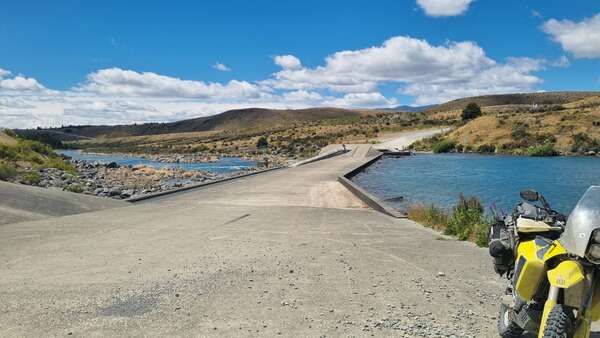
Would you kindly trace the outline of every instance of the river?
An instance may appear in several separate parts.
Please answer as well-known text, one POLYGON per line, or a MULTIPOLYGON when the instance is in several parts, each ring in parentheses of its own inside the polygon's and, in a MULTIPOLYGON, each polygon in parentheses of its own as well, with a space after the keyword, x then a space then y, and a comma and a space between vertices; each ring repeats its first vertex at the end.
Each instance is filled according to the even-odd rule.
POLYGON ((353 178, 354 182, 398 209, 405 210, 412 203, 432 203, 448 209, 456 203, 459 193, 480 198, 486 207, 494 203, 503 210, 510 211, 520 201, 519 191, 529 188, 534 189, 543 194, 554 209, 567 214, 573 209, 579 199, 590 185, 600 185, 600 159, 593 157, 543 157, 492 156, 469 154, 419 154, 415 156, 400 158, 385 158, 377 162, 353 178), (403 196, 404 200, 398 200, 398 196, 403 196))
POLYGON ((113 162, 125 166, 129 165, 134 166, 139 165, 143 165, 156 168, 181 168, 185 170, 208 171, 219 174, 228 173, 241 170, 250 169, 256 166, 256 162, 235 157, 222 157, 217 162, 197 163, 165 163, 140 157, 118 154, 92 154, 84 153, 79 150, 59 150, 56 152, 70 157, 76 160, 82 160, 90 162, 108 163, 113 162))

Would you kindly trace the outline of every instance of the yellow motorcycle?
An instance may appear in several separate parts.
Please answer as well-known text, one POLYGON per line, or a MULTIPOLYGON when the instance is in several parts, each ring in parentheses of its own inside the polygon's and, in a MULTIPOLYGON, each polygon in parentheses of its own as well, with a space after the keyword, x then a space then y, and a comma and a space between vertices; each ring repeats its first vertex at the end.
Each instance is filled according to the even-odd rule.
POLYGON ((580 200, 566 222, 564 216, 553 210, 543 196, 531 190, 521 192, 521 197, 526 201, 519 204, 511 215, 501 217, 495 211, 496 221, 491 230, 489 250, 493 258, 496 271, 501 275, 506 274, 510 284, 502 301, 498 324, 500 336, 506 338, 522 337, 526 333, 537 333, 539 337, 551 338, 560 337, 590 337, 591 322, 600 319, 600 220, 600 186, 591 186, 580 200))

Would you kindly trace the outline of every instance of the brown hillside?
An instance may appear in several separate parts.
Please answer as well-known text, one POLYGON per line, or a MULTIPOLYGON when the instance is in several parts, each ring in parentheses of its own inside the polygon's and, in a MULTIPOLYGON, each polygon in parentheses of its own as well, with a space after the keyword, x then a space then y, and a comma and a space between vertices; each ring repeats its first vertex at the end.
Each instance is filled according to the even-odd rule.
POLYGON ((289 126, 297 122, 318 121, 322 120, 359 117, 364 114, 358 111, 335 108, 314 108, 294 110, 283 110, 256 108, 249 108, 227 111, 216 115, 167 123, 150 123, 135 125, 95 126, 71 126, 38 131, 34 130, 27 131, 28 133, 53 132, 53 135, 61 138, 65 135, 90 138, 105 137, 119 137, 196 132, 264 128, 271 128, 277 126, 289 126))
POLYGON ((456 110, 462 110, 468 103, 473 102, 477 103, 481 107, 515 105, 531 105, 536 104, 540 105, 563 104, 580 100, 596 96, 600 96, 600 92, 547 92, 543 93, 527 93, 513 94, 491 95, 463 98, 447 102, 428 109, 427 111, 432 113, 456 110))

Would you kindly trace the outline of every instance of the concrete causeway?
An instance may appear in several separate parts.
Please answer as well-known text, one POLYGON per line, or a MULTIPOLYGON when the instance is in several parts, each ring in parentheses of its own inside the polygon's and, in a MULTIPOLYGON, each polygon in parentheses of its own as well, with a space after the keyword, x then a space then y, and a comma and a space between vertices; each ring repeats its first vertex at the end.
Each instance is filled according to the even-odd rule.
POLYGON ((140 202, 130 206, 0 226, 0 337, 46 336, 103 337, 110 336, 250 337, 261 336, 307 337, 366 336, 470 336, 475 337, 494 336, 499 295, 505 282, 494 275, 487 251, 468 243, 442 239, 440 235, 405 219, 396 219, 369 209, 337 181, 338 175, 360 164, 370 152, 368 145, 359 145, 343 155, 293 168, 279 170, 140 202))

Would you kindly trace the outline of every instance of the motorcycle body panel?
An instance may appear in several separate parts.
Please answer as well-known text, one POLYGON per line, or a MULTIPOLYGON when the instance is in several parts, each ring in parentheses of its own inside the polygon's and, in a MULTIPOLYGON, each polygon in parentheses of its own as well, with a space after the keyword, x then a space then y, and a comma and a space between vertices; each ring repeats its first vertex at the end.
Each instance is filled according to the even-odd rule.
POLYGON ((551 285, 562 289, 566 289, 571 288, 582 282, 585 278, 585 274, 582 267, 580 263, 572 260, 567 260, 562 262, 557 266, 547 272, 548 279, 551 285))
POLYGON ((518 247, 518 254, 515 267, 514 281, 515 289, 518 295, 521 299, 528 300, 532 299, 545 276, 546 270, 543 259, 544 255, 542 252, 547 249, 548 242, 542 242, 533 238, 532 240, 521 242, 518 247), (537 252, 542 253, 540 257, 537 252))

